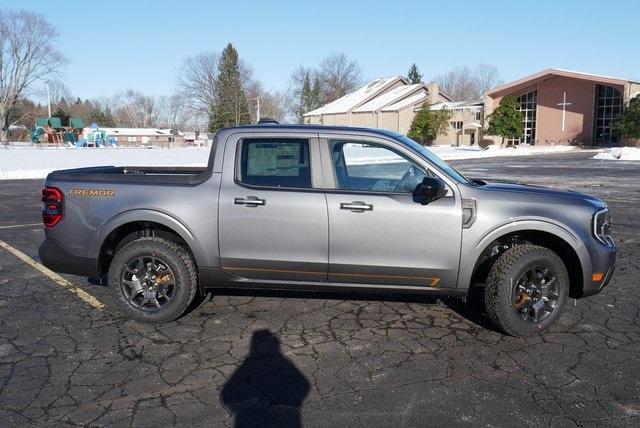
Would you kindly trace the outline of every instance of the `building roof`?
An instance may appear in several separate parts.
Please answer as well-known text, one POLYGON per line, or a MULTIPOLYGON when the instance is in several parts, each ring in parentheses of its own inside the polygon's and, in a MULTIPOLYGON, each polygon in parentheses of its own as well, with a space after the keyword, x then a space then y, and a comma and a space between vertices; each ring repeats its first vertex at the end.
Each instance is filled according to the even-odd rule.
POLYGON ((376 97, 358 107, 353 110, 355 112, 372 112, 377 111, 390 104, 395 103, 407 97, 417 91, 421 91, 427 93, 426 87, 422 84, 414 84, 410 85, 399 86, 376 97))
POLYGON ((61 119, 57 117, 36 117, 35 121, 35 125, 38 126, 50 126, 57 129, 62 128, 61 119))
POLYGON ((410 106, 415 105, 419 103, 424 103, 428 97, 428 93, 425 91, 420 91, 416 93, 400 100, 383 108, 382 107, 382 111, 398 111, 410 106))
POLYGON ((431 106, 431 110, 438 110, 460 108, 475 108, 482 107, 484 103, 473 101, 474 102, 460 101, 453 101, 451 102, 442 102, 436 103, 431 106))
POLYGON ((623 85, 631 80, 614 77, 587 73, 555 68, 550 68, 545 70, 544 70, 499 86, 487 91, 487 96, 496 96, 518 86, 528 84, 533 84, 543 80, 550 76, 560 76, 599 82, 618 85, 623 85))
POLYGON ((69 118, 69 123, 70 127, 78 129, 80 129, 84 128, 84 124, 81 118, 76 117, 73 117, 69 118))
POLYGON ((373 80, 360 88, 338 99, 319 108, 306 113, 302 116, 312 116, 328 114, 337 114, 346 113, 367 102, 385 90, 390 86, 397 82, 407 83, 403 77, 399 76, 393 76, 373 80))

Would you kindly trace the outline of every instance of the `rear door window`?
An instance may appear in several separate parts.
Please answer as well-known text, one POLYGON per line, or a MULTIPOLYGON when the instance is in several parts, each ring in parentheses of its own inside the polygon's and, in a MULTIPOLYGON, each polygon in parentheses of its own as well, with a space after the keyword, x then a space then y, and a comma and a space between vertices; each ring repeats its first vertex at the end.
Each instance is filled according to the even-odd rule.
POLYGON ((309 140, 305 139, 269 138, 251 138, 242 140, 240 160, 240 182, 248 185, 264 187, 311 188, 311 177, 309 147, 309 140))

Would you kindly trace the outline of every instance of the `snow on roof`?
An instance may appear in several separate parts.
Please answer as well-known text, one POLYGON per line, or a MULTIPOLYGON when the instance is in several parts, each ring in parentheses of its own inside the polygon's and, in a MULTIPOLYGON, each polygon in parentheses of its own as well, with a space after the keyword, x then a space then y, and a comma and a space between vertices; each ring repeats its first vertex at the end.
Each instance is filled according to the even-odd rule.
POLYGON ((427 91, 420 91, 395 103, 382 108, 382 111, 398 111, 403 109, 407 107, 421 102, 427 99, 428 95, 427 91))
MULTIPOLYGON (((170 129, 148 128, 103 128, 101 127, 98 129, 104 131, 108 135, 112 135, 116 136, 120 135, 125 136, 151 136, 168 135, 172 135, 170 129)), ((84 128, 84 132, 91 132, 93 128, 84 128)))
POLYGON ((476 109, 483 106, 483 103, 474 102, 458 101, 453 102, 440 102, 432 105, 430 109, 432 110, 453 109, 457 108, 460 109, 476 109))
POLYGON ((345 113, 366 102, 372 97, 391 84, 399 80, 403 80, 403 78, 399 76, 393 76, 373 80, 357 90, 319 108, 306 113, 302 116, 310 116, 328 114, 336 114, 345 113))
POLYGON ((426 90, 422 84, 409 85, 399 86, 389 91, 379 95, 352 111, 357 112, 371 112, 376 111, 387 105, 398 101, 406 97, 422 87, 426 93, 426 90))
POLYGON ((432 110, 436 110, 451 109, 463 106, 466 103, 463 101, 458 101, 454 102, 440 102, 432 105, 430 109, 432 110))

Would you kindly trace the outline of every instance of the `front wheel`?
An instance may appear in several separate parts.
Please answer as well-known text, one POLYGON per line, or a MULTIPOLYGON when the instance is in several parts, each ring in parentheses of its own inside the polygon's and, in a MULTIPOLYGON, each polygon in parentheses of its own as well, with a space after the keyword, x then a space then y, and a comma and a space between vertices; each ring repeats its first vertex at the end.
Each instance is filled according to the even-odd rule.
POLYGON ((564 263, 556 253, 547 248, 528 244, 515 246, 504 252, 492 266, 487 279, 484 299, 487 312, 494 323, 507 333, 514 336, 527 336, 543 331, 557 320, 566 302, 569 291, 569 277, 564 263))
POLYGON ((109 267, 109 282, 116 300, 129 316, 140 321, 154 323, 162 323, 174 320, 184 313, 193 300, 197 289, 197 275, 194 262, 187 252, 175 243, 157 237, 143 237, 130 242, 117 251, 109 267))

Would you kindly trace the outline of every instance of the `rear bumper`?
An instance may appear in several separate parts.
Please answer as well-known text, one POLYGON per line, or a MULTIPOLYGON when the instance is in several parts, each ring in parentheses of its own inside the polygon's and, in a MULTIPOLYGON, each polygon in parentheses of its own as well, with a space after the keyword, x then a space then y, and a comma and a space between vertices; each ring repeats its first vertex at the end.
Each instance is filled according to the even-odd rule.
POLYGON ((38 253, 42 264, 48 268, 56 272, 82 276, 87 276, 92 277, 98 276, 98 263, 96 259, 79 257, 72 254, 57 241, 47 237, 40 246, 38 253))

